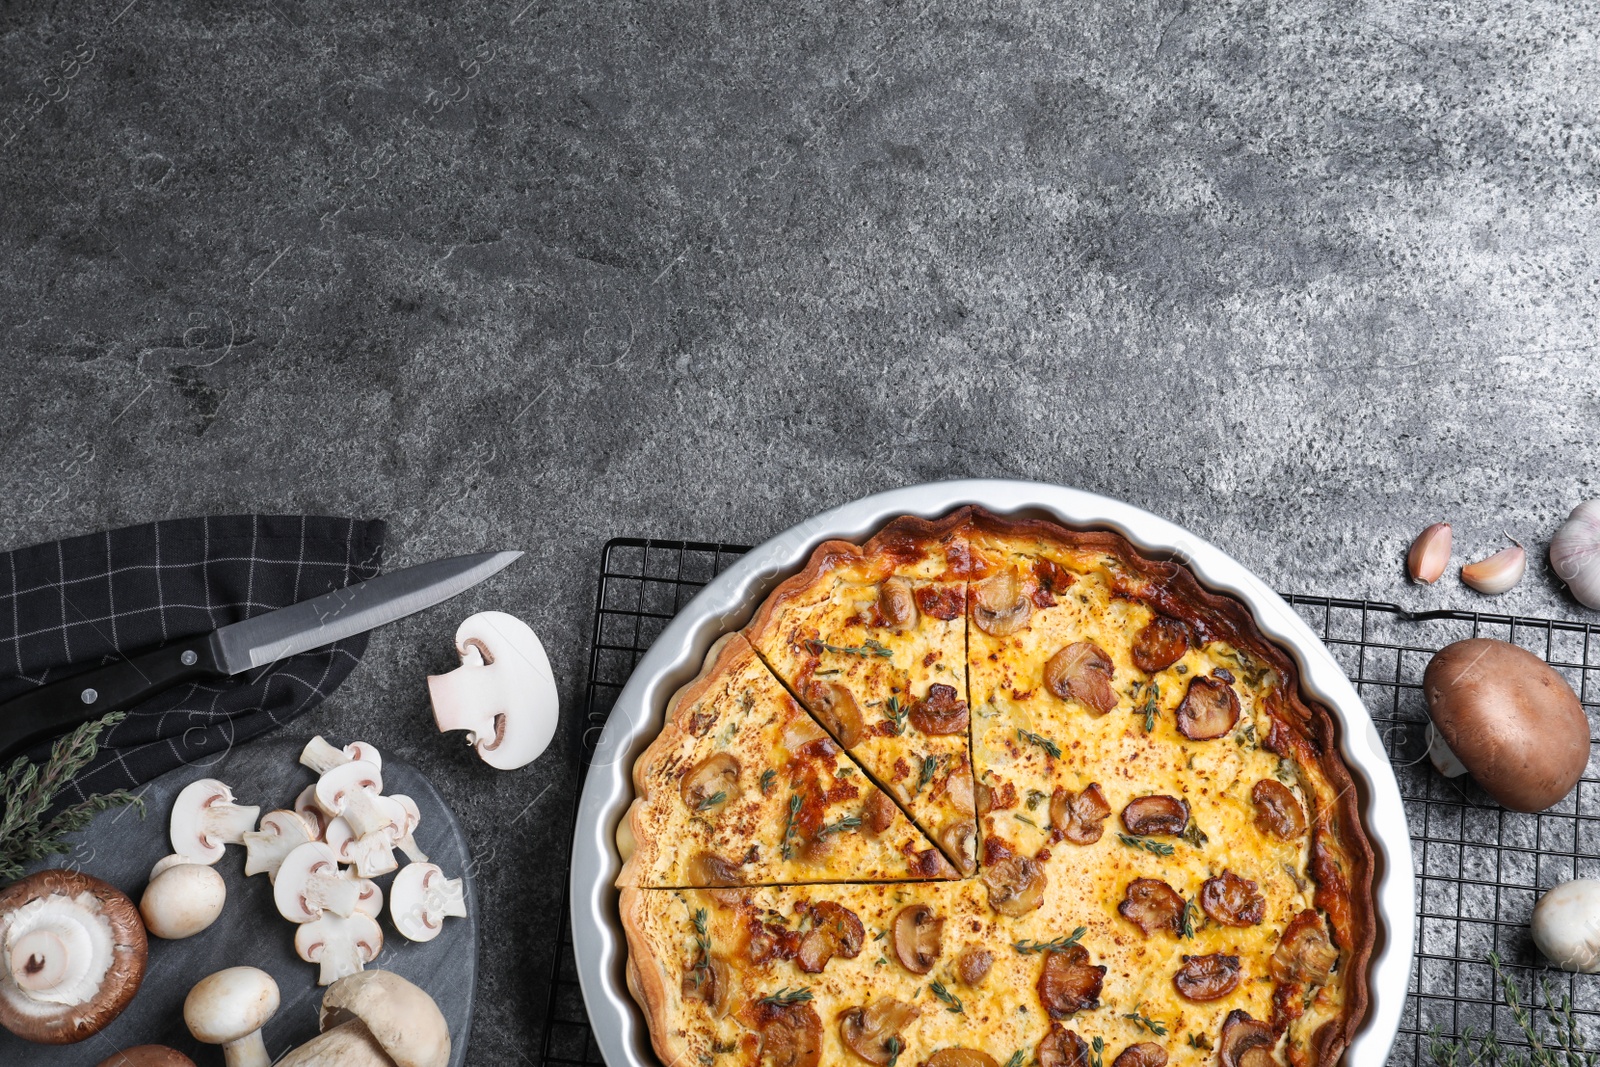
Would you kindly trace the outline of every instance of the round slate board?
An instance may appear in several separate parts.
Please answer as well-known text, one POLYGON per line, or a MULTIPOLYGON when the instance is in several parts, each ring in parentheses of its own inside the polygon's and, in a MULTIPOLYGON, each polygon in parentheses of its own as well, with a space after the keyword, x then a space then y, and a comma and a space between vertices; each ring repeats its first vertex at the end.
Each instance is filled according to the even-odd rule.
MULTIPOLYGON (((216 867, 227 883, 227 904, 214 926, 189 939, 168 942, 151 936, 148 970, 137 996, 120 1017, 98 1035, 71 1046, 28 1044, 0 1028, 0 1064, 93 1067, 116 1050, 146 1043, 166 1044, 190 1055, 200 1067, 223 1064, 221 1049, 196 1043, 182 1021, 182 1004, 190 988, 202 977, 228 966, 251 965, 269 972, 279 984, 282 1006, 263 1031, 268 1053, 274 1059, 317 1035, 322 988, 317 987, 318 966, 300 960, 293 949, 294 926, 278 914, 266 876, 244 877, 244 848, 232 845, 216 867)), ((167 831, 171 803, 182 788, 198 778, 218 778, 232 787, 239 804, 260 804, 262 812, 287 806, 316 777, 297 760, 307 738, 262 741, 238 747, 210 765, 183 767, 153 781, 143 792, 147 810, 144 819, 125 809, 103 813, 73 839, 74 851, 37 867, 68 866, 106 880, 138 902, 154 862, 171 852, 167 831)), ((466 839, 455 817, 426 778, 410 765, 383 763, 384 793, 410 795, 422 813, 416 842, 447 875, 465 880, 468 917, 447 919, 439 937, 428 943, 411 943, 396 932, 386 910, 392 874, 376 880, 385 892, 384 949, 369 967, 390 970, 416 983, 434 998, 451 1028, 452 1067, 464 1064, 472 1011, 477 963, 477 905, 466 839)))

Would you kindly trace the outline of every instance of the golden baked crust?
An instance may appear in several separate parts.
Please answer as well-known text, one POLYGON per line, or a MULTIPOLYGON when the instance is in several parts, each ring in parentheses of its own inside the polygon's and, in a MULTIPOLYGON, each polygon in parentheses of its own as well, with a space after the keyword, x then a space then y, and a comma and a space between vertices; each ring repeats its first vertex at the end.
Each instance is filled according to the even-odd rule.
POLYGON ((673 698, 663 730, 634 764, 635 797, 618 840, 626 858, 617 885, 656 887, 817 882, 947 877, 955 873, 936 848, 876 787, 785 691, 741 635, 731 634, 712 647, 703 673, 673 698), (873 824, 861 816, 869 807, 879 821, 873 824))
MULTIPOLYGON (((1295 663, 1261 634, 1243 603, 1204 590, 1182 565, 1145 558, 1121 537, 965 508, 937 522, 902 518, 861 547, 831 541, 769 598, 746 631, 785 682, 836 663, 853 685, 881 680, 882 671, 845 673, 850 651, 825 660, 804 642, 824 640, 817 618, 848 619, 857 644, 886 629, 863 589, 893 577, 962 591, 960 687, 968 708, 980 846, 976 876, 956 881, 890 882, 852 875, 846 884, 768 885, 731 889, 624 889, 621 912, 630 947, 629 985, 645 1009, 656 1050, 669 1067, 888 1063, 910 1066, 951 1045, 983 1050, 998 1063, 1074 1064, 1077 1045, 1107 1066, 1132 1045, 1158 1045, 1171 1065, 1217 1063, 1223 1039, 1260 1041, 1288 1067, 1332 1067, 1366 1012, 1368 963, 1374 940, 1372 857, 1330 712, 1302 700, 1295 663), (943 932, 932 958, 899 953, 895 917, 915 905, 943 932), (880 1017, 892 1020, 894 1047, 865 1058, 843 1040, 880 1017), (990 954, 981 981, 967 982, 971 953, 990 954)), ((874 755, 862 765, 877 778, 886 748, 858 745, 874 755)), ((914 693, 919 679, 907 671, 890 682, 914 693)), ((902 665, 895 634, 884 664, 902 665)))

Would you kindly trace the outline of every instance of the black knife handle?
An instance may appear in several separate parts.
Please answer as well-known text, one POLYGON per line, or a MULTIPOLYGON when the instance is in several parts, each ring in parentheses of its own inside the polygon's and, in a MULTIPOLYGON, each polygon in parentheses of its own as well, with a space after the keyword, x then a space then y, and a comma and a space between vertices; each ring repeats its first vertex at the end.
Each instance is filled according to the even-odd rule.
POLYGON ((28 748, 112 712, 124 710, 159 691, 189 681, 223 674, 213 634, 203 634, 169 644, 35 689, 0 706, 0 768, 28 748))

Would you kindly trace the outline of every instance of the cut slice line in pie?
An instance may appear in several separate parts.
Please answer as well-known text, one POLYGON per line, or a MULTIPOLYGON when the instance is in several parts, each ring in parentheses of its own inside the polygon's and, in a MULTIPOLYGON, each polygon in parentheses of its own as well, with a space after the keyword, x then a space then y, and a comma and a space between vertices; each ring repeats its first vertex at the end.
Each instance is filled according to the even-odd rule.
POLYGON ((1205 591, 1182 565, 1144 558, 1121 537, 965 508, 937 521, 899 518, 862 546, 830 541, 768 597, 742 635, 726 637, 669 709, 666 726, 635 767, 636 800, 622 826, 621 915, 629 946, 628 984, 644 1010, 656 1052, 667 1067, 994 1067, 1333 1066, 1365 1013, 1373 933, 1372 859, 1330 713, 1303 701, 1293 661, 1263 637, 1243 604, 1205 591))

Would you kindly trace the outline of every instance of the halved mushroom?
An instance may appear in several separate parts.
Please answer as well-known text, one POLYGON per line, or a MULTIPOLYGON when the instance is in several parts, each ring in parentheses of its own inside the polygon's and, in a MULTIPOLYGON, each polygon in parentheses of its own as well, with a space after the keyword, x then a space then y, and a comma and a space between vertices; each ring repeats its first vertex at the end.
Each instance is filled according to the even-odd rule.
POLYGON ((1023 915, 1042 906, 1047 879, 1043 866, 1033 859, 1023 856, 1007 854, 1002 858, 986 863, 980 876, 987 890, 990 905, 997 913, 1013 917, 1023 915))
POLYGON ((716 752, 697 763, 684 777, 680 785, 680 794, 684 803, 690 810, 698 813, 717 812, 740 795, 740 762, 727 752, 716 752))
POLYGON ((904 1046, 900 1034, 904 1027, 919 1014, 919 1009, 914 1005, 889 997, 882 997, 865 1006, 849 1008, 839 1015, 841 1041, 850 1051, 867 1062, 882 1067, 897 1058, 904 1046))
POLYGON ((879 587, 878 610, 887 626, 897 631, 903 631, 915 628, 918 621, 918 610, 913 589, 909 581, 903 577, 894 576, 884 580, 879 587))
POLYGON ((91 1038, 118 1017, 136 993, 144 977, 148 952, 145 928, 132 901, 108 883, 78 872, 64 869, 47 869, 21 879, 0 892, 0 1025, 27 1041, 60 1045, 91 1038))
POLYGON ((307 786, 297 795, 293 807, 294 812, 304 820, 308 828, 313 830, 312 840, 319 841, 323 840, 327 825, 331 817, 319 807, 315 799, 316 783, 307 786))
POLYGON ((1073 1030, 1063 1028, 1058 1022, 1052 1021, 1049 1031, 1039 1044, 1036 1051, 1036 1058, 1040 1067, 1090 1067, 1091 1063, 1088 1044, 1073 1030))
POLYGON ((366 760, 381 768, 381 755, 376 747, 366 742, 356 741, 340 749, 328 742, 320 735, 316 735, 305 746, 299 758, 300 763, 320 775, 333 768, 354 760, 366 760))
POLYGON ((937 961, 942 951, 942 935, 945 919, 936 915, 928 905, 914 904, 904 908, 898 913, 893 926, 893 947, 898 960, 909 972, 920 975, 928 973, 937 961))
POLYGON ((420 826, 421 816, 419 808, 413 799, 403 794, 394 794, 383 798, 392 808, 397 808, 404 817, 404 823, 401 835, 396 839, 395 844, 412 862, 427 862, 430 857, 420 849, 414 837, 415 830, 420 826))
POLYGON ((310 842, 292 850, 284 860, 273 888, 274 900, 281 914, 294 923, 310 923, 327 911, 345 918, 356 912, 362 893, 362 882, 341 870, 336 853, 326 843, 310 842))
MULTIPOLYGON (((335 852, 341 863, 353 866, 361 878, 375 878, 395 871, 400 866, 394 855, 396 837, 404 825, 405 814, 391 809, 391 821, 381 828, 365 835, 357 836, 349 821, 343 817, 337 817, 329 823, 325 836, 325 843, 335 852)), ((385 802, 389 798, 379 797, 378 802, 385 802)))
POLYGON ((1045 664, 1043 677, 1046 687, 1060 699, 1076 701, 1102 714, 1115 709, 1118 698, 1111 685, 1114 671, 1113 662, 1103 649, 1090 640, 1080 640, 1067 645, 1055 653, 1045 664))
POLYGON ((956 688, 942 683, 935 683, 930 686, 926 696, 913 704, 908 713, 911 724, 924 734, 935 735, 963 734, 967 731, 969 719, 967 703, 960 699, 956 688))
POLYGON ((822 972, 829 960, 836 955, 848 959, 858 956, 865 939, 864 926, 854 912, 834 902, 821 901, 810 904, 809 913, 813 925, 802 938, 796 960, 802 972, 813 974, 822 972))
POLYGON ((942 828, 937 835, 937 840, 943 850, 959 867, 963 874, 972 874, 976 869, 977 833, 976 825, 972 820, 961 819, 953 821, 942 828))
POLYGON ((1045 958, 1037 984, 1038 993, 1042 1004, 1052 1019, 1065 1018, 1079 1011, 1098 1008, 1106 966, 1090 964, 1088 950, 1079 944, 1075 944, 1061 951, 1051 950, 1043 954, 1045 958))
POLYGON ((412 863, 403 868, 393 881, 390 888, 390 915, 396 929, 409 940, 415 942, 431 941, 440 934, 445 917, 465 917, 467 913, 463 880, 447 878, 442 869, 433 863, 412 863))
POLYGON ((358 973, 382 951, 383 936, 380 926, 374 918, 358 911, 346 918, 330 913, 298 926, 295 936, 295 949, 302 960, 319 965, 318 985, 329 985, 345 977, 358 973))
POLYGON ((1130 801, 1123 810, 1121 820, 1129 833, 1142 836, 1177 836, 1183 833, 1188 824, 1190 813, 1187 803, 1179 798, 1158 794, 1138 797, 1130 801))
POLYGON ((159 862, 140 901, 140 912, 149 933, 167 940, 183 939, 207 929, 221 915, 226 899, 226 882, 213 867, 182 856, 175 856, 159 862))
POLYGON ((174 852, 206 864, 214 864, 222 858, 225 844, 240 844, 244 834, 255 827, 261 808, 234 804, 232 790, 222 781, 206 778, 191 783, 180 792, 174 802, 170 826, 170 838, 174 852))
POLYGON ((448 674, 427 677, 437 728, 442 732, 463 730, 480 758, 495 769, 514 770, 529 764, 545 750, 555 733, 559 712, 559 698, 547 655, 536 634, 522 620, 503 612, 487 611, 470 616, 456 629, 455 644, 462 665, 448 674))
POLYGON ((731 886, 740 884, 741 878, 738 864, 729 861, 710 852, 700 851, 691 857, 688 867, 689 883, 694 886, 731 886))
POLYGON ((343 816, 357 836, 363 836, 383 828, 389 821, 388 813, 379 805, 377 799, 383 789, 382 775, 377 766, 364 760, 356 760, 331 769, 320 777, 315 788, 315 803, 330 818, 343 816))
POLYGON ((1140 1042, 1125 1048, 1113 1062, 1112 1067, 1164 1067, 1168 1061, 1168 1055, 1163 1047, 1151 1042, 1140 1042))
POLYGON ((1182 965, 1174 975, 1173 984, 1180 994, 1193 1001, 1211 1001, 1231 993, 1241 982, 1240 957, 1218 953, 1200 956, 1182 955, 1182 965))
POLYGON ((972 598, 971 614, 974 624, 986 633, 998 637, 1008 636, 1026 626, 1032 611, 1032 604, 1024 594, 1021 580, 1015 568, 1007 568, 971 586, 972 598))
POLYGON ((889 797, 879 789, 871 788, 863 806, 865 828, 872 835, 880 834, 892 825, 899 809, 889 797))
POLYGON ((1319 985, 1327 982, 1339 957, 1339 951, 1331 942, 1324 920, 1315 909, 1305 909, 1296 915, 1285 929, 1271 962, 1271 973, 1278 982, 1298 982, 1309 985, 1319 985))
POLYGON ((1221 1030, 1219 1054, 1221 1067, 1276 1067, 1277 1063, 1271 1051, 1278 1041, 1269 1024, 1253 1019, 1245 1010, 1235 1009, 1228 1014, 1221 1030))
POLYGON ((1259 924, 1264 916, 1265 900, 1254 881, 1240 877, 1230 870, 1224 869, 1223 874, 1204 881, 1199 896, 1199 905, 1207 916, 1219 924, 1236 927, 1247 927, 1259 924))
POLYGON ((1127 885, 1123 901, 1118 905, 1118 913, 1137 926, 1146 937, 1162 928, 1181 936, 1187 901, 1163 880, 1148 878, 1136 878, 1127 885))
POLYGON ((1294 793, 1285 785, 1272 779, 1264 779, 1257 782, 1251 791, 1251 799, 1256 810, 1255 825, 1264 834, 1270 834, 1284 840, 1291 840, 1304 836, 1307 826, 1305 815, 1294 793))
POLYGON ((1062 834, 1064 839, 1077 845, 1087 845, 1098 841, 1103 833, 1105 819, 1109 816, 1111 809, 1097 783, 1092 783, 1076 794, 1059 787, 1052 794, 1050 810, 1051 826, 1062 834))
POLYGON ((242 842, 248 851, 244 871, 247 877, 262 873, 268 874, 269 882, 274 882, 284 858, 296 847, 320 839, 321 823, 313 826, 299 813, 288 810, 273 810, 261 817, 259 829, 242 834, 242 842))
POLYGON ((961 982, 968 986, 978 986, 986 978, 992 966, 994 958, 992 952, 977 945, 970 945, 957 956, 956 971, 961 982))
POLYGON ((998 1067, 997 1062, 985 1052, 963 1047, 945 1047, 934 1052, 918 1067, 998 1067))
POLYGON ((1176 722, 1179 731, 1190 740, 1207 740, 1222 737, 1233 729, 1239 718, 1240 708, 1238 698, 1229 684, 1219 679, 1207 677, 1195 677, 1190 683, 1186 694, 1177 711, 1176 722))
POLYGON ((1189 634, 1188 627, 1180 620, 1166 616, 1156 615, 1136 636, 1130 650, 1130 657, 1137 668, 1148 673, 1154 673, 1165 669, 1180 660, 1188 649, 1189 634))
POLYGON ((852 692, 842 684, 813 678, 804 687, 801 694, 807 707, 816 714, 840 745, 851 749, 860 739, 864 723, 862 715, 852 692))
POLYGON ((809 1003, 780 1003, 764 998, 747 1004, 741 1012, 746 1021, 760 1036, 755 1067, 816 1067, 820 1060, 822 1045, 822 1022, 809 1003))

